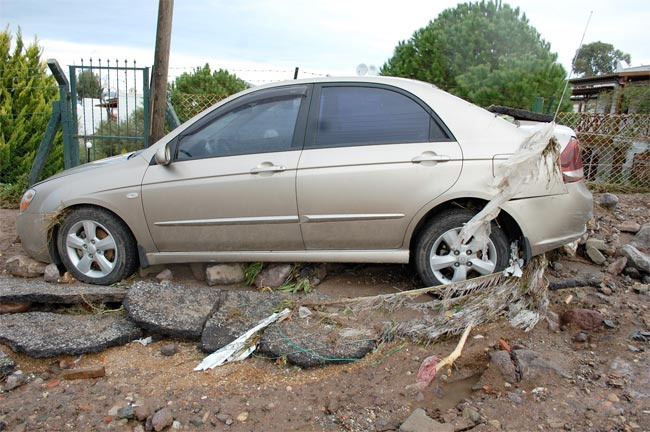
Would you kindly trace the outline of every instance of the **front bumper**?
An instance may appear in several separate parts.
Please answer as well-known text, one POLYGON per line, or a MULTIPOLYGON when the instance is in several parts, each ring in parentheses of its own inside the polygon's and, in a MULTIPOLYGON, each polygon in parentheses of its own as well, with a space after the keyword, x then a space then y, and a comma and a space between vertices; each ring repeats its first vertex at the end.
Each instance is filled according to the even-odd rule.
POLYGON ((593 217, 593 197, 583 181, 567 184, 568 193, 564 194, 521 199, 508 202, 503 208, 507 212, 516 220, 523 232, 524 236, 528 238, 533 256, 538 255, 566 244, 578 239, 586 232, 586 223, 593 217))
POLYGON ((50 255, 50 243, 55 241, 50 238, 51 234, 51 228, 56 224, 56 214, 24 212, 17 215, 16 220, 16 226, 17 232, 21 240, 22 247, 28 255, 37 260, 45 262, 51 262, 53 261, 50 255))

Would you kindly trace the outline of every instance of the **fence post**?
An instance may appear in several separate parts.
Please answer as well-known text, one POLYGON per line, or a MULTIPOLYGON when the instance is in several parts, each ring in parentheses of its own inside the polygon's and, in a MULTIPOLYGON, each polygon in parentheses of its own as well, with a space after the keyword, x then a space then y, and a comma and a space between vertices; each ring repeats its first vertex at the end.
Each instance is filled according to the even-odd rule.
POLYGON ((52 113, 44 136, 40 144, 29 174, 28 183, 30 187, 37 182, 41 176, 44 169, 47 157, 52 147, 56 134, 61 123, 61 116, 60 101, 52 101, 52 113))

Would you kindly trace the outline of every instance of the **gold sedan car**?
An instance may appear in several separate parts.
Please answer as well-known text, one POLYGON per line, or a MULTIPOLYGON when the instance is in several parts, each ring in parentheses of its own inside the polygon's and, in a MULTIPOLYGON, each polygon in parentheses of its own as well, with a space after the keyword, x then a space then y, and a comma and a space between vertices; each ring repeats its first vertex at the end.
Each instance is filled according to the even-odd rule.
POLYGON ((551 184, 542 178, 503 206, 485 250, 469 242, 455 249, 458 230, 493 196, 494 167, 508 158, 528 134, 526 125, 515 125, 427 83, 397 78, 327 78, 291 81, 257 87, 238 93, 196 116, 147 149, 77 167, 38 183, 25 193, 16 223, 25 251, 39 260, 61 263, 80 281, 108 285, 129 276, 140 266, 171 263, 264 261, 414 263, 425 285, 443 284, 504 269, 510 257, 510 243, 517 240, 526 259, 581 237, 592 209, 592 198, 584 183, 578 143, 570 129, 557 125, 555 134, 562 147, 561 163, 564 180, 551 184))

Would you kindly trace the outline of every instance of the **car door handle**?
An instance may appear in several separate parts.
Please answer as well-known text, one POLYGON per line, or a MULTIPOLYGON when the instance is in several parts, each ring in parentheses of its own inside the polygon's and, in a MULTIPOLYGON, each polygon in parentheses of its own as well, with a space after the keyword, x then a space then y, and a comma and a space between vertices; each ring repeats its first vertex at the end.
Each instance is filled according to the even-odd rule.
POLYGON ((269 162, 264 162, 251 169, 250 172, 252 174, 269 173, 276 172, 282 172, 286 170, 286 166, 276 165, 269 162))
POLYGON ((413 158, 411 163, 432 162, 446 162, 451 160, 450 156, 446 155, 438 155, 433 152, 425 152, 420 155, 413 158))

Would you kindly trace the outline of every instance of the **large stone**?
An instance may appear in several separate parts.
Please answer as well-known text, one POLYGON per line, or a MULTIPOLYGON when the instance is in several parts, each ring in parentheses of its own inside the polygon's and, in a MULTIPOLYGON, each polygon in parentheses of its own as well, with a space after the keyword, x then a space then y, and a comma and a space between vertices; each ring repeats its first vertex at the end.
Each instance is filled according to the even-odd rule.
POLYGON ((600 239, 594 238, 589 238, 586 242, 585 244, 587 248, 593 248, 602 251, 606 249, 607 249, 607 245, 605 241, 600 239))
POLYGON ((60 275, 58 267, 54 264, 50 264, 45 267, 44 272, 44 281, 46 282, 53 283, 57 283, 59 279, 60 275))
POLYGON ((1 379, 8 374, 13 371, 15 364, 14 362, 7 354, 0 350, 0 379, 1 379))
POLYGON ((513 383, 518 381, 518 374, 509 352, 504 350, 498 350, 491 353, 490 356, 491 363, 500 371, 504 379, 508 382, 513 383))
POLYGON ((33 259, 25 255, 17 255, 8 259, 5 264, 8 272, 15 276, 31 278, 43 276, 47 264, 33 259))
POLYGON ((138 282, 131 287, 124 301, 130 319, 142 327, 155 333, 165 335, 193 340, 199 340, 204 324, 218 306, 223 293, 222 291, 206 287, 194 287, 172 284, 159 284, 148 282, 138 282))
POLYGON ((201 281, 205 281, 206 279, 206 264, 204 263, 191 263, 190 265, 190 269, 193 276, 196 280, 201 281))
POLYGON ((593 330, 602 326, 604 322, 603 316, 597 311, 589 309, 575 308, 564 312, 561 316, 561 325, 567 325, 574 324, 582 330, 593 330))
POLYGON ((276 288, 282 286, 290 275, 293 268, 292 264, 274 264, 265 268, 259 273, 254 282, 255 286, 260 287, 267 287, 276 288))
POLYGON ((607 209, 614 209, 617 205, 619 201, 619 199, 616 195, 609 193, 603 193, 600 198, 600 206, 607 209))
POLYGON ((242 283, 245 279, 244 271, 241 264, 237 263, 230 264, 220 264, 211 266, 206 269, 206 280, 208 285, 229 285, 242 283))
POLYGON ((454 427, 450 424, 443 424, 427 416, 426 412, 421 408, 416 408, 411 414, 402 424, 400 427, 400 432, 454 432, 454 427))
POLYGON ((117 314, 103 315, 63 315, 46 312, 27 312, 29 313, 0 315, 0 342, 8 345, 15 351, 23 352, 35 358, 51 357, 63 354, 75 355, 86 353, 97 352, 112 346, 122 345, 141 337, 141 330, 125 317, 117 314))
POLYGON ((569 378, 572 376, 558 366, 543 358, 537 353, 531 350, 523 349, 513 350, 512 356, 519 372, 520 381, 527 381, 536 380, 544 377, 549 374, 557 374, 565 378, 569 378))
POLYGON ((124 286, 72 285, 56 285, 45 282, 41 280, 30 280, 28 281, 5 277, 0 276, 0 303, 25 302, 67 304, 104 303, 121 303, 125 297, 129 288, 124 286))
POLYGON ((167 427, 172 425, 174 418, 172 412, 170 408, 165 407, 154 414, 151 423, 153 430, 157 432, 161 431, 167 427))
POLYGON ((632 245, 638 248, 647 252, 650 252, 650 223, 645 223, 647 224, 642 225, 638 232, 636 234, 632 242, 632 245))
POLYGON ((621 251, 622 255, 628 258, 628 263, 639 270, 650 274, 650 257, 641 251, 631 244, 627 244, 622 247, 621 251))
POLYGON ((619 257, 608 266, 606 271, 611 274, 615 276, 620 274, 623 271, 627 264, 627 258, 625 257, 619 257))
POLYGON ((603 264, 606 260, 606 258, 600 250, 594 247, 587 245, 585 250, 587 255, 593 263, 600 265, 603 264))
POLYGON ((288 361, 302 367, 308 367, 322 365, 330 363, 344 363, 354 361, 363 357, 374 348, 376 336, 374 331, 366 329, 339 328, 325 323, 319 320, 292 319, 287 321, 273 324, 266 329, 261 338, 260 345, 261 352, 274 357, 286 357, 288 361))
POLYGON ((290 298, 288 294, 273 292, 235 291, 225 292, 219 307, 205 324, 201 338, 200 348, 205 352, 212 352, 226 345, 254 326, 261 320, 272 314, 286 299, 290 298))
POLYGON ((630 233, 635 234, 640 230, 641 226, 637 223, 633 221, 623 221, 622 223, 618 225, 618 229, 622 232, 626 232, 630 233))

